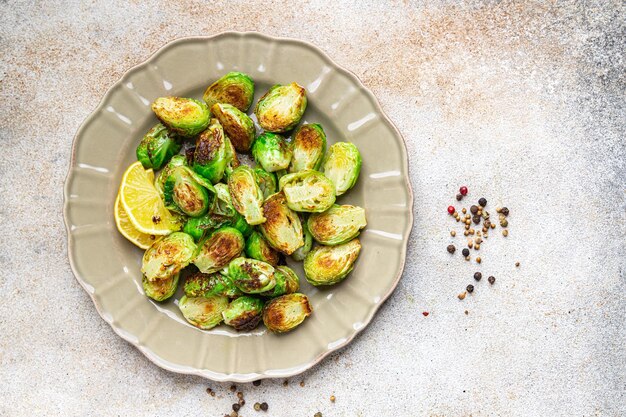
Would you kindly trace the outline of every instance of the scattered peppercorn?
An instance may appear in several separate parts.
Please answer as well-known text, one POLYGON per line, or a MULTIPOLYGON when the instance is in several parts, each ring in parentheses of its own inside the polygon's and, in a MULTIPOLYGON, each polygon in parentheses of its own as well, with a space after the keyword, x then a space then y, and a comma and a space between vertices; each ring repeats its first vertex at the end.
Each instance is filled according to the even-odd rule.
POLYGON ((508 216, 509 214, 509 209, 507 207, 503 207, 501 210, 501 212, 504 216, 508 216))
POLYGON ((478 207, 476 205, 472 205, 470 208, 470 212, 473 214, 477 214, 478 210, 478 207))
POLYGON ((491 229, 495 229, 496 226, 495 223, 490 223, 490 225, 491 229))
POLYGON ((502 219, 500 222, 501 227, 507 227, 508 225, 508 221, 506 219, 502 219))
POLYGON ((463 197, 463 195, 461 194, 457 194, 456 197, 457 201, 461 201, 463 197))
POLYGON ((488 279, 489 284, 493 285, 495 282, 495 277, 493 276, 489 276, 488 279))
POLYGON ((334 403, 336 399, 334 395, 331 395, 330 400, 330 401, 334 403))
POLYGON ((230 391, 233 392, 237 391, 236 390, 236 386, 235 385, 231 385, 230 387, 230 391))
POLYGON ((467 285, 466 290, 468 293, 472 293, 474 290, 474 286, 472 284, 468 284, 470 285, 467 285))
POLYGON ((464 311, 465 315, 468 315, 469 314, 468 310, 466 310, 464 311))
POLYGON ((314 417, 323 417, 321 412, 316 412, 314 415, 314 417))
POLYGON ((301 386, 299 387, 304 387, 305 385, 305 384, 304 380, 302 380, 299 385, 301 386))
POLYGON ((266 411, 268 410, 268 404, 266 402, 262 402, 260 406, 261 410, 266 411))
POLYGON ((245 404, 245 400, 243 399, 239 399, 238 404, 243 407, 245 404))
POLYGON ((459 190, 459 191, 463 196, 467 195, 468 191, 468 188, 465 186, 461 186, 459 190))
POLYGON ((236 403, 232 405, 232 409, 237 412, 240 410, 241 406, 237 403, 236 403))
POLYGON ((509 236, 508 235, 508 229, 507 231, 506 229, 502 231, 502 235, 505 237, 509 236))
POLYGON ((479 257, 477 257, 476 260, 477 263, 481 263, 481 258, 479 257))
POLYGON ((479 205, 483 207, 485 207, 487 204, 487 200, 483 197, 478 200, 479 205))
POLYGON ((470 250, 473 246, 473 242, 470 240, 467 245, 469 249, 470 247, 470 250))
POLYGON ((253 407, 255 411, 260 411, 261 407, 260 403, 256 402, 253 407))
POLYGON ((471 257, 470 259, 470 256, 466 256, 465 259, 466 261, 470 261, 471 257))
POLYGON ((475 224, 479 224, 481 220, 481 219, 480 215, 476 214, 477 215, 474 215, 472 219, 475 224))
POLYGON ((480 281, 482 277, 482 276, 481 272, 477 272, 474 274, 474 278, 476 281, 480 281))
POLYGON ((515 265, 517 267, 521 266, 520 265, 520 262, 516 262, 515 265))
POLYGON ((421 313, 424 315, 423 316, 427 317, 429 314, 429 312, 425 311, 421 313))
POLYGON ((451 232, 450 230, 450 234, 453 238, 454 237, 456 236, 456 233, 453 229, 451 232))
POLYGON ((447 251, 451 254, 455 253, 455 251, 456 249, 454 245, 451 244, 447 246, 447 251))
POLYGON ((467 257, 468 255, 469 257, 469 249, 465 248, 462 251, 463 256, 467 257))
POLYGON ((237 395, 238 398, 241 399, 243 398, 243 394, 242 392, 238 392, 237 395))
POLYGON ((260 386, 262 381, 260 380, 255 380, 257 381, 253 381, 253 385, 256 386, 260 386))
POLYGON ((448 206, 447 210, 450 215, 453 215, 454 214, 456 210, 455 210, 454 206, 448 206))
POLYGON ((238 417, 238 412, 234 411, 233 410, 230 414, 230 417, 238 417))
POLYGON ((458 300, 463 300, 466 296, 466 292, 462 292, 464 293, 460 293, 457 297, 460 299, 458 300))

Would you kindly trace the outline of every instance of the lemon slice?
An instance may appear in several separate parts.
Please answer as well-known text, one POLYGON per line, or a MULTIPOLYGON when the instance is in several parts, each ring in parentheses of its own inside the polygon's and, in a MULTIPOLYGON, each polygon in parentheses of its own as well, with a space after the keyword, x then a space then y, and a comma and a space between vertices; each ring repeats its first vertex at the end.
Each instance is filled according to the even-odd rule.
POLYGON ((119 232, 130 241, 137 246, 143 249, 149 248, 156 240, 158 236, 143 233, 136 229, 130 220, 123 206, 120 202, 120 197, 118 193, 115 201, 114 210, 115 223, 119 232))
POLYGON ((134 162, 126 171, 123 176, 119 191, 121 203, 132 225, 140 232, 150 235, 166 235, 174 231, 180 230, 182 226, 181 217, 173 214, 166 208, 162 200, 153 183, 154 179, 154 175, 152 171, 146 171, 143 167, 140 162, 134 162))

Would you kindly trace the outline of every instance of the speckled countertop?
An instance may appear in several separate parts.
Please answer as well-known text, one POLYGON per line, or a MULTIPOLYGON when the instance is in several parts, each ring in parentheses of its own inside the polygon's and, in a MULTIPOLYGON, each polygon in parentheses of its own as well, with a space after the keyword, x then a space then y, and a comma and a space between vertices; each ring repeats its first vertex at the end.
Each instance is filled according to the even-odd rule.
POLYGON ((626 120, 625 7, 622 1, 572 2, 359 2, 277 2, 231 1, 223 5, 192 1, 163 2, 9 1, 0 2, 0 223, 2 230, 0 257, 0 416, 172 415, 223 416, 235 400, 228 385, 162 371, 111 331, 74 278, 68 264, 62 212, 62 192, 74 132, 107 90, 129 67, 140 63, 166 42, 186 35, 208 35, 227 30, 254 30, 273 35, 300 38, 316 44, 340 64, 356 73, 376 96, 407 141, 415 200, 415 221, 405 273, 397 289, 365 331, 353 343, 284 387, 282 380, 242 385, 247 403, 240 413, 245 417, 258 415, 251 407, 255 401, 268 401, 270 416, 311 416, 319 410, 325 416, 560 416, 626 416, 626 120), (461 184, 469 185, 472 200, 485 195, 492 208, 503 203, 511 209, 509 238, 497 234, 481 249, 483 274, 498 277, 493 288, 483 279, 463 302, 455 297, 470 281, 477 264, 450 257, 444 248, 451 242, 462 244, 462 236, 450 237, 452 223, 445 210, 461 184), (218 395, 206 395, 210 386, 218 395))

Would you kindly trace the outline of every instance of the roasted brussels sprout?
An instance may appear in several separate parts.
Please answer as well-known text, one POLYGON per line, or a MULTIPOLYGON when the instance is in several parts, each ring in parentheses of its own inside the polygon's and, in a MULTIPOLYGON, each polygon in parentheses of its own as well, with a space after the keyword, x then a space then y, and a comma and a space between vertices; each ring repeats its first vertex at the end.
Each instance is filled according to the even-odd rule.
POLYGON ((275 173, 270 173, 259 167, 253 169, 256 176, 257 182, 263 194, 264 199, 273 194, 277 192, 277 181, 275 173))
POLYGON ((259 229, 272 247, 281 252, 288 255, 292 254, 295 250, 304 245, 302 226, 298 215, 289 208, 284 193, 280 192, 267 198, 263 204, 263 211, 266 221, 258 226, 259 229))
POLYGON ((296 273, 292 269, 287 266, 276 266, 274 274, 276 284, 272 290, 263 293, 260 295, 270 297, 276 297, 284 294, 288 294, 297 292, 299 288, 299 279, 296 273))
POLYGON ((195 241, 199 241, 207 232, 223 226, 232 226, 241 232, 244 237, 249 236, 254 230, 236 210, 232 218, 217 214, 217 205, 214 213, 208 213, 202 217, 194 218, 189 218, 183 227, 183 231, 193 237, 195 241))
POLYGON ((237 213, 232 203, 230 192, 227 185, 222 183, 217 183, 214 187, 216 191, 216 202, 213 213, 217 215, 223 216, 228 218, 232 218, 237 213))
POLYGON ((263 313, 263 321, 266 327, 271 331, 277 333, 282 333, 290 331, 302 323, 312 312, 312 308, 306 295, 298 293, 284 295, 273 299, 266 303, 263 313))
POLYGON ((260 126, 266 131, 271 132, 283 132, 288 131, 297 125, 305 111, 307 105, 306 90, 295 82, 288 85, 275 85, 263 96, 259 100, 254 111, 260 126))
POLYGON ((215 191, 211 184, 203 181, 204 185, 208 185, 210 190, 201 185, 196 179, 194 173, 187 166, 179 166, 172 169, 164 184, 164 201, 167 208, 174 211, 179 211, 191 217, 199 217, 205 214, 212 204, 215 198, 215 191))
POLYGON ((233 205, 238 212, 244 216, 248 224, 255 225, 262 223, 266 221, 261 207, 263 203, 263 195, 256 181, 256 177, 253 170, 247 166, 243 165, 235 169, 228 179, 228 183, 233 205))
POLYGON ((206 104, 194 99, 177 97, 160 97, 153 102, 151 107, 158 119, 173 132, 185 137, 192 137, 203 131, 209 125, 210 117, 210 111, 206 104))
POLYGON ((207 88, 203 96, 204 100, 210 108, 217 103, 224 103, 232 105, 241 111, 246 112, 252 103, 254 95, 254 81, 247 75, 240 72, 230 72, 222 77, 207 88))
POLYGON ((302 225, 304 238, 304 245, 300 247, 295 251, 291 255, 292 259, 299 261, 303 261, 306 256, 310 251, 312 247, 313 243, 313 238, 311 234, 308 229, 307 222, 301 220, 302 225))
POLYGON ((323 167, 324 175, 332 181, 335 186, 337 196, 341 195, 353 187, 357 180, 361 169, 362 160, 359 152, 357 148, 354 144, 346 142, 339 142, 332 145, 323 163, 323 167))
POLYGON ((156 178, 154 183, 155 187, 163 199, 164 190, 163 190, 165 182, 174 168, 180 166, 187 166, 187 161, 185 155, 174 155, 170 160, 160 172, 156 178))
POLYGON ((343 280, 352 270, 355 262, 361 250, 361 245, 359 239, 354 239, 346 243, 334 246, 319 246, 313 249, 306 257, 304 261, 304 269, 306 278, 309 283, 315 286, 330 285, 335 284, 343 280))
POLYGON ((141 141, 136 150, 136 154, 137 158, 142 164, 145 169, 151 169, 158 170, 174 156, 180 151, 182 144, 174 133, 169 132, 167 128, 161 123, 159 123, 148 131, 141 141))
POLYGON ((321 212, 325 211, 331 207, 335 201, 335 188, 332 182, 321 173, 313 170, 307 170, 285 175, 279 180, 279 189, 283 191, 287 200, 288 206, 293 210, 301 212, 321 212))
POLYGON ((265 132, 257 137, 252 146, 252 154, 254 158, 262 167, 266 172, 273 172, 287 168, 291 160, 292 152, 289 145, 281 135, 269 132, 265 132))
POLYGON ((291 146, 293 154, 289 168, 289 172, 292 173, 307 170, 318 170, 321 166, 326 150, 326 135, 321 125, 317 124, 304 124, 297 129, 293 136, 291 146))
POLYGON ((337 245, 348 241, 359 235, 360 230, 367 225, 365 214, 365 210, 361 207, 349 205, 334 205, 329 209, 322 213, 316 213, 311 215, 308 220, 307 225, 310 232, 314 239, 321 244, 326 245, 337 245))
POLYGON ((226 140, 222 127, 216 119, 211 119, 210 126, 197 137, 193 163, 192 167, 194 171, 214 184, 218 182, 223 178, 226 167, 229 161, 226 140))
POLYGON ((226 150, 226 159, 227 161, 225 169, 225 174, 227 177, 231 175, 234 170, 241 165, 234 147, 232 143, 228 137, 225 138, 226 150))
POLYGON ((222 126, 226 134, 231 141, 237 151, 242 152, 248 152, 254 140, 255 134, 255 127, 253 121, 249 116, 230 104, 216 103, 211 108, 213 116, 217 118, 222 126))
POLYGON ((258 326, 262 319, 262 315, 264 303, 262 300, 248 296, 242 296, 230 302, 229 306, 222 314, 225 324, 233 327, 236 331, 247 330, 252 330, 258 326))
POLYGON ((200 241, 195 252, 193 262, 202 273, 211 273, 216 272, 228 265, 231 260, 239 256, 242 252, 246 243, 240 231, 235 228, 226 226, 228 227, 222 227, 200 241))
POLYGON ((232 260, 228 266, 227 271, 228 275, 233 282, 242 292, 250 294, 256 294, 271 290, 277 284, 274 275, 274 267, 268 263, 257 260, 240 257, 232 260))
POLYGON ((149 281, 145 276, 142 279, 142 283, 145 294, 152 299, 159 302, 163 301, 173 296, 177 289, 180 274, 178 273, 168 278, 153 281, 149 281))
POLYGON ((233 219, 229 221, 230 226, 231 225, 240 231, 244 237, 248 237, 252 233, 254 232, 254 228, 250 225, 247 222, 243 216, 237 212, 236 212, 233 219))
POLYGON ((216 295, 205 297, 189 297, 185 295, 179 301, 178 306, 186 320, 193 325, 201 329, 207 330, 213 328, 223 321, 222 312, 228 308, 229 300, 226 296, 216 295))
POLYGON ((278 264, 279 260, 279 253, 271 247, 262 235, 258 232, 254 231, 246 240, 245 251, 247 257, 263 261, 268 263, 274 266, 278 264))
POLYGON ((189 276, 186 280, 184 286, 185 295, 189 297, 207 297, 215 295, 222 295, 231 298, 237 297, 243 294, 232 282, 229 278, 219 273, 208 274, 200 272, 198 272, 189 276))
POLYGON ((146 251, 143 256, 141 272, 144 274, 148 281, 152 281, 169 278, 178 273, 191 262, 196 246, 191 236, 182 232, 175 232, 156 241, 146 251))

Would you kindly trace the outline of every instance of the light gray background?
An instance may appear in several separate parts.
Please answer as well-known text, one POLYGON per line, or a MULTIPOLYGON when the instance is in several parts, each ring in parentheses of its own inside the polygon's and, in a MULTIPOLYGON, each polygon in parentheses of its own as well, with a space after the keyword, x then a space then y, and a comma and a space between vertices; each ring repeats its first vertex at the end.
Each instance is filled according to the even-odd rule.
POLYGON ((406 269, 398 288, 365 331, 352 344, 284 387, 281 380, 243 386, 248 405, 240 412, 245 417, 257 415, 250 406, 261 399, 270 403, 270 416, 312 416, 318 410, 325 416, 494 416, 617 416, 626 414, 626 269, 625 6, 619 1, 537 2, 353 2, 340 4, 234 1, 221 5, 192 1, 115 2, 1 1, 0 6, 0 272, 0 416, 9 415, 171 415, 222 416, 234 401, 228 385, 162 371, 111 331, 74 278, 67 261, 65 231, 61 215, 63 187, 74 133, 108 89, 129 68, 143 61, 165 43, 181 36, 214 34, 224 30, 255 30, 272 35, 300 38, 316 44, 341 65, 355 72, 375 94, 407 141, 415 203, 415 220, 406 269), (447 234, 454 224, 444 211, 462 183, 470 187, 470 202, 486 196, 492 211, 497 203, 511 208, 509 238, 494 233, 481 249, 481 268, 446 254, 445 245, 464 240, 447 234), (460 302, 456 297, 477 269, 498 278, 494 287, 481 280, 474 294, 460 302), (214 398, 205 393, 209 385, 219 393, 214 398))

